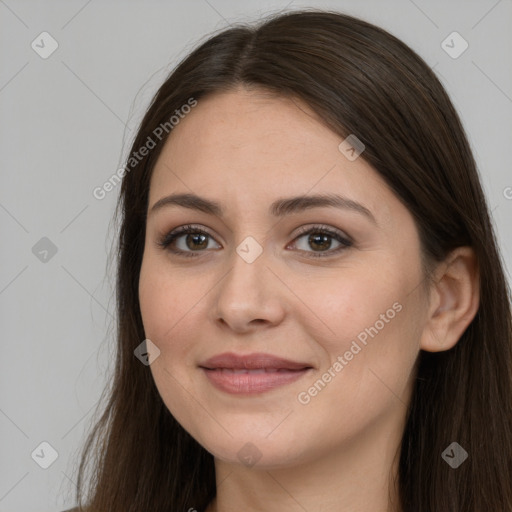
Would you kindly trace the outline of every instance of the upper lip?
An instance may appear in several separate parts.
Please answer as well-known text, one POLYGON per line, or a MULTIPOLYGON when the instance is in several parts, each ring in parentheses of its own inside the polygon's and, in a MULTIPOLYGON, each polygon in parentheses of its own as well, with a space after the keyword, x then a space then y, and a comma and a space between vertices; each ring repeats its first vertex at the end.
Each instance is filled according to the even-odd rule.
POLYGON ((211 369, 219 369, 223 368, 234 369, 282 369, 299 370, 313 367, 307 363, 298 362, 263 353, 257 353, 242 355, 231 353, 222 353, 206 360, 199 364, 200 367, 211 369))

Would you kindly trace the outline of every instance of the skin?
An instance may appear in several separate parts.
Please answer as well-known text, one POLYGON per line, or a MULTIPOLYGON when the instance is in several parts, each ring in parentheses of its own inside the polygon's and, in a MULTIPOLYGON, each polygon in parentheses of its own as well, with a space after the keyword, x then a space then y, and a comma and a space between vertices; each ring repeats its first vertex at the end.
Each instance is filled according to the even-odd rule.
POLYGON ((478 310, 477 267, 470 248, 457 248, 434 272, 434 283, 426 290, 421 266, 419 237, 412 216, 376 172, 361 156, 352 162, 337 148, 343 139, 326 127, 304 103, 258 91, 241 88, 201 99, 196 107, 174 128, 155 167, 151 181, 145 247, 139 285, 140 306, 146 336, 159 348, 160 354, 149 367, 163 401, 182 426, 214 457, 218 491, 207 512, 244 510, 274 512, 311 510, 364 512, 399 510, 388 490, 397 469, 397 460, 419 350, 440 351, 453 347, 478 310), (311 375, 276 389, 252 396, 231 395, 215 389, 198 366, 205 359, 226 351, 242 353, 265 352, 314 366, 311 375), (268 213, 269 205, 278 198, 334 192, 366 206, 376 222, 357 212, 333 207, 314 208, 276 218, 268 213), (361 332, 374 325, 396 302, 402 307, 362 348, 307 404, 299 403, 298 394, 308 390, 348 350, 361 332), (226 212, 222 218, 181 206, 169 206, 150 212, 154 203, 172 193, 192 193, 220 202, 226 212), (211 235, 207 246, 182 235, 173 247, 197 254, 193 257, 178 255, 157 245, 157 241, 171 230, 190 223, 198 224, 211 235), (340 243, 329 237, 323 251, 333 255, 314 258, 323 249, 296 231, 299 227, 325 225, 354 241, 353 245, 335 254, 340 243), (235 251, 248 235, 254 238, 264 251, 250 264, 235 251), (261 457, 255 465, 243 464, 237 453, 250 441, 261 457))

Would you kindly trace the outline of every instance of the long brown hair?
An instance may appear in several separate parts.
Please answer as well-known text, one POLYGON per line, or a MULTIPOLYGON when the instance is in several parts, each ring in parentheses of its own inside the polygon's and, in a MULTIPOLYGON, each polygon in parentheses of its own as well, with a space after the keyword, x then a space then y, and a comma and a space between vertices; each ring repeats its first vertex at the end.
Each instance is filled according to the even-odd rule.
POLYGON ((145 339, 138 299, 138 284, 143 252, 150 176, 168 133, 157 141, 153 132, 193 98, 199 103, 209 93, 231 90, 242 85, 304 100, 332 130, 344 138, 353 132, 366 145, 363 157, 382 176, 416 221, 427 271, 459 246, 471 246, 477 256, 480 278, 480 305, 476 315, 453 349, 434 353, 419 351, 417 373, 402 440, 397 483, 400 509, 406 512, 511 512, 512 508, 512 334, 510 296, 489 213, 473 157, 461 121, 443 87, 427 64, 405 44, 385 31, 362 20, 331 11, 310 9, 275 15, 255 25, 240 24, 212 36, 178 64, 155 95, 141 123, 129 155, 146 144, 149 136, 158 143, 144 157, 127 167, 121 186, 117 212, 121 219, 117 253, 117 350, 115 368, 103 413, 90 432, 80 460, 77 490, 79 504, 92 512, 174 512, 194 509, 201 512, 216 494, 214 458, 176 422, 159 395, 149 369, 134 356, 134 349, 145 339), (452 469, 440 455, 455 440, 470 456, 458 469, 452 469), (88 480, 88 497, 84 503, 85 485, 88 480))

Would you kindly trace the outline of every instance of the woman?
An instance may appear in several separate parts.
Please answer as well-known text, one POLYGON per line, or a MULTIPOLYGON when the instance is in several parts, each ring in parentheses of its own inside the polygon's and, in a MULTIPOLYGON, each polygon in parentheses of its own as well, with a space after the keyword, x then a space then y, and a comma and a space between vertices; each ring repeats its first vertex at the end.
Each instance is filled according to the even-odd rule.
POLYGON ((117 286, 118 312, 118 355, 108 404, 86 443, 78 479, 78 498, 85 511, 126 511, 327 510, 506 512, 512 510, 512 353, 510 296, 476 166, 461 123, 443 87, 425 62, 402 42, 378 27, 340 13, 309 10, 275 16, 258 25, 229 28, 202 44, 179 64, 156 94, 140 126, 125 167, 118 211, 121 216, 117 286), (93 464, 89 492, 84 501, 87 463, 93 464))

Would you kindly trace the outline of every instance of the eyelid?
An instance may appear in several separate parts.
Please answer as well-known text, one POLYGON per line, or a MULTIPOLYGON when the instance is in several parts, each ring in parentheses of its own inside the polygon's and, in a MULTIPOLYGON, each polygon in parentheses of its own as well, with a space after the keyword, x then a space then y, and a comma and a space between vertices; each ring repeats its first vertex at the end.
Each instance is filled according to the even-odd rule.
MULTIPOLYGON (((216 241, 214 236, 210 233, 203 227, 200 225, 188 224, 186 225, 180 226, 170 231, 165 233, 159 237, 156 243, 160 247, 165 250, 169 250, 168 247, 175 240, 182 235, 193 233, 198 233, 206 235, 213 240, 216 241)), ((178 251, 174 251, 181 254, 195 251, 178 251)), ((199 252, 205 252, 203 251, 196 251, 199 252)))
POLYGON ((323 258, 327 259, 331 257, 335 257, 345 250, 353 246, 354 242, 352 238, 336 228, 323 224, 310 224, 312 225, 301 226, 290 244, 295 244, 298 239, 310 233, 317 233, 325 234, 336 240, 341 246, 335 249, 330 249, 326 251, 308 251, 298 250, 308 258, 319 259, 323 258))
POLYGON ((342 231, 329 225, 323 224, 316 224, 312 224, 306 225, 299 227, 297 232, 294 236, 294 240, 299 237, 304 235, 316 230, 320 232, 324 231, 330 234, 339 236, 339 237, 344 239, 347 242, 353 243, 353 241, 349 235, 342 231))

